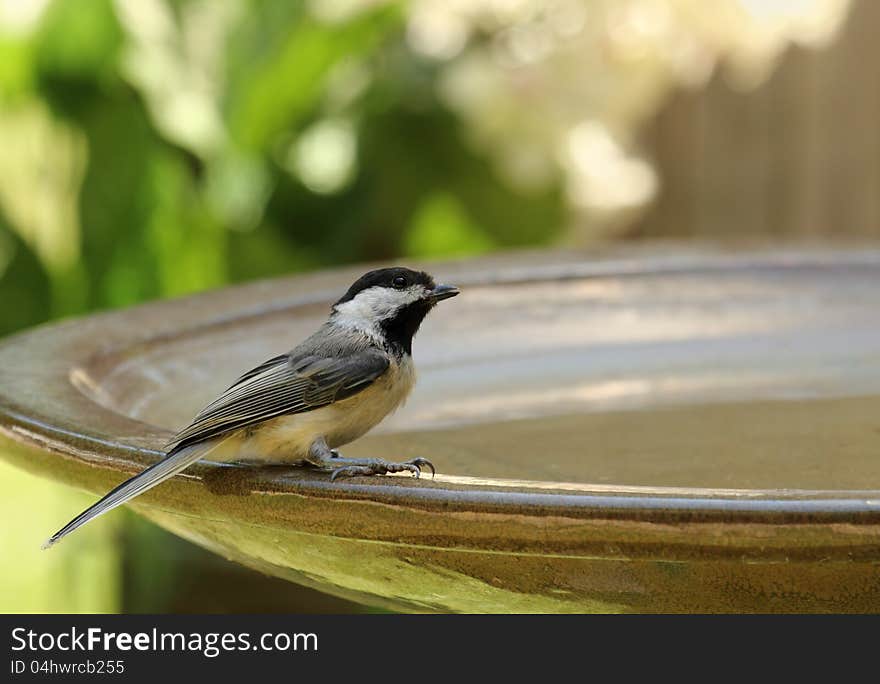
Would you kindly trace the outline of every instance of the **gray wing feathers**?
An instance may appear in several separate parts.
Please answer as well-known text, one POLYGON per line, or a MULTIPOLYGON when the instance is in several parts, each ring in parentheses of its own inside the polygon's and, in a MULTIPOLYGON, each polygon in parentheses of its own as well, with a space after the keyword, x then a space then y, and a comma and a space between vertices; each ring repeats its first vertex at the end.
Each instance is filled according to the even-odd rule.
POLYGON ((124 482, 74 519, 44 543, 43 548, 47 548, 86 523, 126 502, 180 472, 223 442, 223 436, 233 430, 255 424, 280 415, 305 412, 351 396, 364 389, 385 372, 390 365, 389 358, 378 349, 365 346, 352 350, 350 339, 327 329, 315 335, 291 353, 271 359, 241 376, 232 386, 198 415, 191 425, 178 434, 168 446, 173 446, 164 459, 124 482))
POLYGON ((170 444, 191 444, 283 415, 306 412, 348 397, 365 388, 388 369, 389 363, 387 356, 377 350, 364 350, 344 357, 328 357, 310 355, 293 358, 289 356, 276 357, 243 376, 225 392, 196 416, 192 424, 177 434, 170 444))

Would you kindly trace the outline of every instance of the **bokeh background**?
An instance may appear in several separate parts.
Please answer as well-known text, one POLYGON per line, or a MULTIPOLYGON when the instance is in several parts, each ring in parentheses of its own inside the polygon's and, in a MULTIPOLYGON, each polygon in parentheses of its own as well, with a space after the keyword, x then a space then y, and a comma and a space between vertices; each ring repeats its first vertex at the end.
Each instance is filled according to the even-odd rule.
MULTIPOLYGON (((683 241, 795 240, 865 238, 880 234, 880 3, 870 0, 415 0, 0 0, 0 335, 62 317, 271 276, 366 260, 476 255, 498 249, 674 238, 683 241)), ((0 465, 0 611, 348 611, 351 605, 250 572, 196 548, 127 513, 115 514, 79 532, 77 542, 41 555, 38 544, 67 514, 92 498, 0 465)))

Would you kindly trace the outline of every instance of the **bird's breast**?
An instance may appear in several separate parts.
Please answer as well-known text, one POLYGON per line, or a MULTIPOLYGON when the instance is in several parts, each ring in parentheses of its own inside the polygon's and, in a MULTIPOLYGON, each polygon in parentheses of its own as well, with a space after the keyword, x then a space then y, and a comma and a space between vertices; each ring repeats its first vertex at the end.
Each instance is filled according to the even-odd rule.
POLYGON ((258 458, 262 460, 288 462, 305 458, 312 443, 319 437, 323 437, 331 448, 336 448, 354 440, 366 433, 403 404, 414 386, 416 377, 411 357, 406 356, 400 361, 393 360, 387 371, 364 390, 348 398, 311 411, 279 417, 265 422, 243 436, 241 450, 249 455, 239 455, 239 458, 258 458))

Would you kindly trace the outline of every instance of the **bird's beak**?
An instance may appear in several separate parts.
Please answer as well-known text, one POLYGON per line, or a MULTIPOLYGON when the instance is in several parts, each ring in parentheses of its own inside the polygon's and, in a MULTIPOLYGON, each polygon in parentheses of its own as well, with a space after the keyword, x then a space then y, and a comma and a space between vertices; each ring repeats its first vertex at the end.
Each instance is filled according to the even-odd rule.
POLYGON ((435 286, 433 290, 431 290, 428 296, 432 301, 436 302, 453 297, 459 294, 460 290, 456 287, 451 285, 440 284, 435 286))

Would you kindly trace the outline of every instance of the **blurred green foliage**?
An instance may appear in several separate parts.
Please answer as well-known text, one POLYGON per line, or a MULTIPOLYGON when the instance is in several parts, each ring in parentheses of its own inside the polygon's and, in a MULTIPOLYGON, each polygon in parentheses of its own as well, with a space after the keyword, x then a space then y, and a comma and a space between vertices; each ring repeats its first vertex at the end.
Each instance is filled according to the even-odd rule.
POLYGON ((5 562, 0 567, 0 612, 115 612, 120 610, 122 601, 122 575, 119 556, 121 517, 97 521, 93 529, 86 530, 77 545, 59 549, 59 553, 43 553, 39 547, 41 537, 71 510, 88 505, 92 498, 60 484, 39 479, 0 461, 0 511, 5 521, 0 533, 5 562))
MULTIPOLYGON (((307 4, 285 0, 53 0, 26 31, 0 25, 0 267, 0 336, 54 318, 219 286, 227 283, 364 260, 474 254, 495 248, 551 240, 561 223, 563 205, 559 188, 524 196, 506 187, 466 141, 459 121, 436 98, 437 66, 414 55, 405 42, 403 10, 392 3, 371 7, 336 22, 316 17, 307 4)), ((215 568, 195 547, 188 555, 154 527, 120 524, 125 518, 99 521, 78 544, 42 555, 38 543, 59 523, 83 507, 84 496, 3 465, 0 490, 10 520, 36 500, 42 515, 0 533, 3 550, 20 562, 0 569, 4 611, 263 610, 271 605, 256 599, 265 579, 234 574, 229 564, 215 568), (185 599, 188 576, 222 578, 225 599, 185 599), (251 586, 253 591, 225 591, 232 586, 251 586)), ((316 602, 301 592, 284 599, 284 588, 271 588, 277 610, 316 602)), ((312 609, 339 610, 348 605, 323 599, 312 609)))
POLYGON ((525 196, 506 187, 464 137, 459 121, 436 98, 436 65, 412 53, 405 42, 402 8, 393 4, 367 8, 335 22, 315 17, 306 4, 284 0, 233 3, 54 0, 30 32, 0 32, 0 146, 9 141, 0 170, 0 299, 14 303, 0 320, 2 334, 51 318, 199 290, 233 282, 354 261, 473 254, 499 247, 547 242, 557 234, 564 215, 559 187, 525 196), (337 149, 316 137, 311 161, 302 159, 303 142, 325 122, 340 123, 353 152, 342 149, 345 178, 311 184, 301 164, 319 165, 337 149), (154 17, 157 6, 168 14, 154 17))

